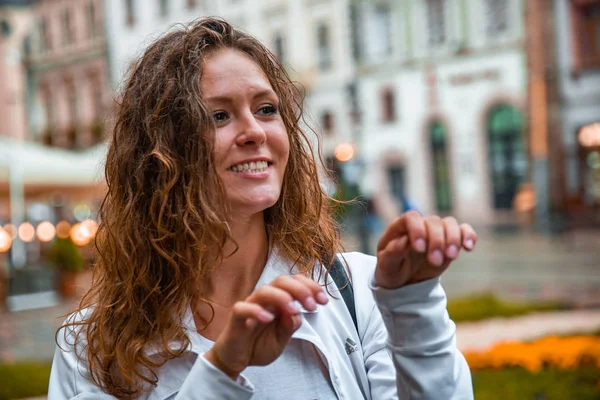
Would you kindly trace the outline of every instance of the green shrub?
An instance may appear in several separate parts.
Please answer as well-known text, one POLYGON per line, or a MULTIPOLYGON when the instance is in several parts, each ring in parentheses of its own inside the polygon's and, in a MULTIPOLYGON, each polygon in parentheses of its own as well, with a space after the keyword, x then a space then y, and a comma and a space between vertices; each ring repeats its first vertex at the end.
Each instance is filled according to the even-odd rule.
POLYGON ((74 244, 70 238, 65 239, 57 238, 52 244, 48 254, 48 259, 57 270, 77 272, 85 270, 86 264, 81 252, 81 249, 74 244))
POLYGON ((572 399, 583 400, 600 400, 600 370, 592 367, 588 367, 573 370, 543 369, 536 373, 532 373, 520 368, 512 368, 497 370, 483 370, 472 372, 475 396, 476 400, 568 400, 572 399))
POLYGON ((561 304, 555 303, 536 303, 514 302, 507 302, 499 299, 491 294, 482 294, 464 298, 450 299, 447 306, 448 312, 453 321, 457 323, 475 321, 496 317, 509 317, 527 314, 538 311, 549 311, 564 308, 561 304))
POLYGON ((42 396, 47 394, 51 366, 48 364, 32 363, 24 363, 0 365, 0 400, 5 400, 20 399, 30 397, 42 396))

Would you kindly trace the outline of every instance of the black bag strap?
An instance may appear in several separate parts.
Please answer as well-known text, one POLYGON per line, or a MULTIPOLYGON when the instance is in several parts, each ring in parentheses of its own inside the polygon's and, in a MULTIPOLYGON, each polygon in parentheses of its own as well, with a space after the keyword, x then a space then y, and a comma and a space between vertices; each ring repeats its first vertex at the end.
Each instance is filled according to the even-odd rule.
POLYGON ((353 287, 344 265, 336 255, 331 266, 329 273, 336 284, 344 301, 353 321, 356 330, 358 333, 358 328, 355 305, 353 287))

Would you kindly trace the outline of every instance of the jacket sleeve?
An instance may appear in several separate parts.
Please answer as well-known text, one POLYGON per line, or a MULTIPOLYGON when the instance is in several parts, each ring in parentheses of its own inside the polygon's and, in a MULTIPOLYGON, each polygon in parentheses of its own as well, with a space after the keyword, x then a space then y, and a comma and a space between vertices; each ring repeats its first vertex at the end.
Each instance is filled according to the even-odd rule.
MULTIPOLYGON (((238 400, 250 399, 253 394, 253 386, 241 375, 236 382, 216 368, 201 355, 199 355, 188 375, 177 382, 159 382, 160 398, 168 398, 192 400, 218 400, 238 400)), ((49 383, 48 398, 54 400, 111 400, 116 398, 104 392, 90 379, 84 362, 76 356, 73 344, 73 334, 64 334, 65 330, 70 328, 63 328, 57 336, 58 342, 53 361, 49 383)), ((163 368, 168 368, 168 362, 163 368)))
POLYGON ((388 334, 388 345, 396 371, 396 382, 399 399, 450 399, 454 400, 473 399, 473 392, 470 371, 465 359, 456 346, 455 325, 450 319, 446 310, 446 296, 438 278, 433 279, 392 290, 377 287, 372 276, 370 286, 388 334))

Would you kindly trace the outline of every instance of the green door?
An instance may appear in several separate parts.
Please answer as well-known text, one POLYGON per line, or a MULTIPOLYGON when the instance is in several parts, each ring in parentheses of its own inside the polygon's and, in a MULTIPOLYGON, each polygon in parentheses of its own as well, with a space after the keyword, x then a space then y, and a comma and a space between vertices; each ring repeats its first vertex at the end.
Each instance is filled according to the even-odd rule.
POLYGON ((432 161, 432 169, 434 177, 436 207, 439 212, 450 211, 452 207, 450 182, 449 165, 447 153, 447 135, 445 126, 440 122, 434 122, 429 126, 429 131, 432 161))
POLYGON ((493 189, 492 196, 495 209, 510 209, 519 186, 525 180, 527 169, 527 161, 525 143, 522 132, 523 120, 521 113, 511 106, 505 105, 500 105, 493 108, 488 115, 488 143, 489 171, 493 189))

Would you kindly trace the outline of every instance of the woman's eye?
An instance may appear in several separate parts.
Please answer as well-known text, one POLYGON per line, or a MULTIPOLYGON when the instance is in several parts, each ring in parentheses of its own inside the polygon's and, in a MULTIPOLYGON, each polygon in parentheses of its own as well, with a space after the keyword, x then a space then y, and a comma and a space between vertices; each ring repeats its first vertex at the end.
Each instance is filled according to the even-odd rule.
POLYGON ((275 106, 269 104, 269 105, 262 106, 259 111, 260 114, 265 115, 272 115, 276 114, 277 110, 275 106))
POLYGON ((227 115, 225 112, 219 111, 221 112, 215 112, 213 115, 214 121, 217 123, 221 123, 226 121, 227 119, 227 115))

